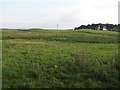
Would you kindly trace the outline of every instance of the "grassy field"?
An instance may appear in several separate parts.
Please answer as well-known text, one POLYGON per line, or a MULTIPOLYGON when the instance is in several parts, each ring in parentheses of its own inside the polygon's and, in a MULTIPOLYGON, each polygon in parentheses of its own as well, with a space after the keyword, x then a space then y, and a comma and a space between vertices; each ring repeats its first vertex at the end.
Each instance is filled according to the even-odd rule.
POLYGON ((119 74, 118 69, 120 68, 118 64, 118 32, 106 31, 84 30, 75 30, 77 31, 69 30, 53 30, 33 29, 29 29, 27 30, 3 30, 2 33, 2 50, 3 56, 2 65, 3 73, 2 71, 3 79, 3 88, 16 88, 51 88, 117 88, 119 83, 118 78, 119 74))

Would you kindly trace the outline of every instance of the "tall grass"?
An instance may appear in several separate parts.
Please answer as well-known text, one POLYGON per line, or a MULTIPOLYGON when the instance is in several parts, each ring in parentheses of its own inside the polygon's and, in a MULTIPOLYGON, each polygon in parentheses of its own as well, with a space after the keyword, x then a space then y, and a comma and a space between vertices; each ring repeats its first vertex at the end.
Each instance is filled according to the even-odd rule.
POLYGON ((117 88, 118 86, 119 80, 118 82, 119 76, 119 57, 118 53, 117 34, 112 32, 105 32, 107 34, 103 34, 104 32, 94 32, 90 30, 84 31, 85 30, 79 31, 53 31, 55 30, 50 31, 46 30, 47 31, 41 30, 17 31, 13 30, 15 31, 3 31, 3 61, 2 65, 3 73, 3 88, 58 88, 117 88))

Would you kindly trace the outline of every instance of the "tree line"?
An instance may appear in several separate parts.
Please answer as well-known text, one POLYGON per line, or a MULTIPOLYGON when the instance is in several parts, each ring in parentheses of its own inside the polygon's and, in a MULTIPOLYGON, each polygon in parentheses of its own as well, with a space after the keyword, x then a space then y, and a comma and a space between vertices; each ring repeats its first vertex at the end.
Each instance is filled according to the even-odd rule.
POLYGON ((100 23, 98 24, 94 24, 82 25, 78 27, 75 27, 74 30, 82 29, 86 29, 99 30, 103 30, 114 31, 120 31, 120 30, 118 30, 118 25, 116 24, 104 24, 100 23))

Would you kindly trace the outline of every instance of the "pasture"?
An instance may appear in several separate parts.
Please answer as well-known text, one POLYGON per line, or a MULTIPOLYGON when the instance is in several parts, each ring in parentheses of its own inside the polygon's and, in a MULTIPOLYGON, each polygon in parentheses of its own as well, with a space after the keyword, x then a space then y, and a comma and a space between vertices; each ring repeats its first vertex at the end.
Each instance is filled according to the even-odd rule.
POLYGON ((2 33, 2 71, 3 69, 2 75, 3 81, 2 79, 3 88, 117 88, 119 83, 118 78, 119 74, 118 55, 118 32, 106 31, 84 30, 86 29, 80 30, 53 30, 33 29, 29 29, 27 30, 3 30, 2 33))

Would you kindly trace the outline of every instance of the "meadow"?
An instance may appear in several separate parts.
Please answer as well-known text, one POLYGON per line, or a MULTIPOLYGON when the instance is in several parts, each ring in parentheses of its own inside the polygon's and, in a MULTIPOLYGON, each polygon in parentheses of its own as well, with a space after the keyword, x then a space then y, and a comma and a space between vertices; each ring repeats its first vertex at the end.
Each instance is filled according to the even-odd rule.
POLYGON ((107 31, 87 30, 86 29, 80 30, 55 30, 33 29, 28 29, 26 30, 2 30, 2 82, 3 88, 118 88, 119 80, 119 70, 118 45, 118 32, 107 31))

